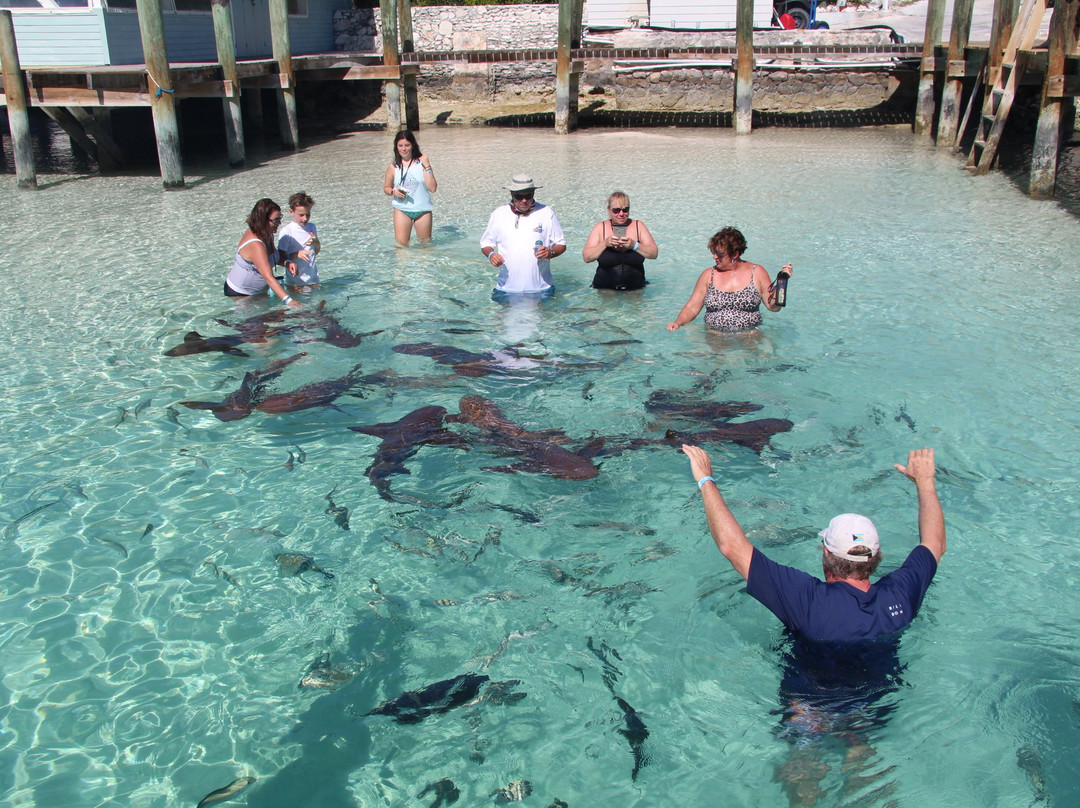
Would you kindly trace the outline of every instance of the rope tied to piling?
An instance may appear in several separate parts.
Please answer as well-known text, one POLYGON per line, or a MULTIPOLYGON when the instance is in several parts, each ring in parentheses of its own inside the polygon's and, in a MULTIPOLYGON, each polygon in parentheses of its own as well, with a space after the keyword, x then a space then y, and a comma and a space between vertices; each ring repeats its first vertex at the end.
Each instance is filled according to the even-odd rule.
POLYGON ((154 98, 160 98, 163 93, 174 93, 175 89, 167 89, 158 82, 150 71, 148 67, 144 69, 150 80, 154 83, 157 88, 154 98))

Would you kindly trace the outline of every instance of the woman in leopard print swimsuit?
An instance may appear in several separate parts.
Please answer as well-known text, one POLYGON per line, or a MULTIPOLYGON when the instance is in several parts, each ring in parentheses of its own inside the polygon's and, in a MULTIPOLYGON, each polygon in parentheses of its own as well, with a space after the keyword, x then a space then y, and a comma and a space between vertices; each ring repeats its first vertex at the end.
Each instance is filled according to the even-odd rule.
MULTIPOLYGON (((711 330, 728 332, 749 330, 757 327, 763 321, 759 308, 762 303, 769 311, 778 312, 781 307, 775 303, 775 294, 767 271, 762 266, 740 259, 746 248, 745 238, 739 230, 729 227, 716 233, 710 240, 708 246, 715 259, 715 264, 700 275, 690 298, 674 321, 668 324, 667 329, 671 332, 696 319, 703 306, 706 310, 705 324, 711 330)), ((789 262, 782 270, 792 275, 792 266, 789 262)))

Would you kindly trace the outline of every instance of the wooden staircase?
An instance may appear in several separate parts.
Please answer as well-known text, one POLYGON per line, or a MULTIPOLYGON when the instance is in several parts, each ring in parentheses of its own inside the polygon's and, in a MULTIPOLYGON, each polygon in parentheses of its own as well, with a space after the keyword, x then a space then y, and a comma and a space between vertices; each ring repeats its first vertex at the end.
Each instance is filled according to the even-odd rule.
POLYGON ((1026 67, 1026 57, 1024 52, 1032 49, 1047 8, 1047 0, 1023 0, 1018 17, 1004 51, 1000 67, 991 70, 987 78, 988 91, 985 98, 981 117, 973 144, 967 158, 966 165, 977 174, 986 174, 990 169, 995 159, 1000 141, 1015 95, 1016 89, 1026 67))

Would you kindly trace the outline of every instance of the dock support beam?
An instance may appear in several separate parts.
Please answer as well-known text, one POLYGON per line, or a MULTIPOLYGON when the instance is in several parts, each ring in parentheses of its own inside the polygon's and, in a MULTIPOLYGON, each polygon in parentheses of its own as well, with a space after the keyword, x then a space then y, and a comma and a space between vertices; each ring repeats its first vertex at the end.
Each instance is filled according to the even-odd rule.
POLYGON ((1055 190, 1061 127, 1065 79, 1065 57, 1075 52, 1077 41, 1076 30, 1077 10, 1080 0, 1056 0, 1052 15, 1049 36, 1048 59, 1037 126, 1032 154, 1029 194, 1036 198, 1048 198, 1053 196, 1055 190))
MULTIPOLYGON (((398 43, 397 0, 380 0, 380 18, 382 34, 383 62, 385 66, 400 67, 398 43)), ((387 125, 387 130, 392 136, 401 129, 402 120, 401 97, 401 80, 386 80, 384 84, 384 89, 387 125)))
POLYGON ((234 35, 229 4, 230 0, 211 0, 211 4, 215 41, 218 59, 222 69, 225 92, 223 100, 223 108, 227 145, 228 162, 231 167, 242 166, 246 160, 243 129, 240 87, 237 73, 234 35))
POLYGON ((73 148, 78 148, 94 161, 100 162, 98 145, 88 137, 82 126, 68 109, 61 107, 38 107, 67 134, 73 148))
POLYGON ((148 87, 157 143, 160 170, 165 188, 180 188, 184 186, 184 177, 181 157, 179 131, 160 0, 136 0, 142 47, 147 72, 148 87))
POLYGON ((920 77, 914 126, 914 133, 928 140, 932 139, 936 105, 934 88, 936 67, 936 46, 940 42, 943 29, 945 0, 929 0, 920 70, 920 77))
POLYGON ((753 14, 754 0, 737 0, 736 15, 736 37, 737 53, 736 57, 733 117, 733 124, 736 134, 750 134, 752 130, 754 50, 753 45, 753 14))
POLYGON ((113 138, 112 117, 111 110, 107 108, 95 108, 88 110, 78 107, 72 107, 68 109, 83 126, 86 131, 93 136, 99 146, 98 153, 98 160, 99 170, 103 172, 115 172, 124 164, 124 154, 113 138))
POLYGON ((0 11, 0 68, 3 78, 9 124, 12 139, 17 181, 19 188, 36 188, 37 182, 31 139, 26 88, 17 50, 12 15, 9 10, 4 9, 0 11))
POLYGON ((577 129, 578 97, 578 76, 574 72, 572 51, 581 47, 581 24, 583 0, 559 0, 558 37, 556 60, 556 71, 555 134, 566 134, 577 129))
POLYGON ((297 150, 299 146, 299 138, 295 88, 295 79, 291 59, 291 44, 288 23, 287 0, 269 0, 269 14, 270 20, 273 58, 277 61, 279 74, 278 110, 280 132, 283 148, 297 150))
MULTIPOLYGON (((402 85, 404 97, 405 117, 405 128, 415 132, 420 128, 420 123, 418 103, 417 77, 415 73, 409 73, 402 76, 402 85)), ((410 54, 415 52, 415 46, 412 25, 411 0, 397 0, 397 16, 400 29, 401 45, 400 54, 410 54)))
POLYGON ((974 0, 956 0, 954 7, 941 108, 936 142, 938 146, 954 150, 957 139, 964 80, 966 73, 966 50, 969 38, 974 0))
POLYGON ((263 96, 262 95, 262 89, 258 87, 253 87, 242 92, 241 99, 249 122, 257 132, 263 132, 265 128, 263 96))

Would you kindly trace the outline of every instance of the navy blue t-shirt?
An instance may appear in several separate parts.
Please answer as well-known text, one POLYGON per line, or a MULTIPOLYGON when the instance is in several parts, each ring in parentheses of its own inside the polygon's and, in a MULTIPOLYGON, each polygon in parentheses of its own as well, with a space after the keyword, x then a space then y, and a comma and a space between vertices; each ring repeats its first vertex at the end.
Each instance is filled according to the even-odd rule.
POLYGON ((747 584, 747 592, 774 613, 789 630, 807 639, 822 642, 847 642, 870 639, 894 633, 906 627, 915 617, 936 571, 937 563, 929 549, 919 544, 913 549, 901 567, 872 584, 868 592, 863 592, 843 582, 827 583, 800 570, 775 563, 755 548, 752 555, 747 584))

